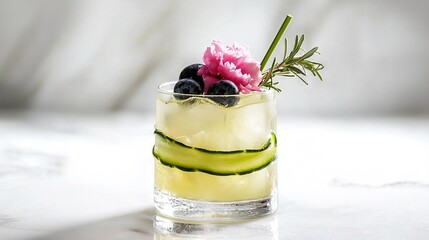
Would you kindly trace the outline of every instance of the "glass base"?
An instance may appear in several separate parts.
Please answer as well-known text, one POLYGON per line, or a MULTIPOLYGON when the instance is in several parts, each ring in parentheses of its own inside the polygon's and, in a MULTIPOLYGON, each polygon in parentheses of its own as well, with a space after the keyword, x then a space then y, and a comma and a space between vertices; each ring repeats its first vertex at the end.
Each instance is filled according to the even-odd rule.
POLYGON ((158 215, 159 215, 171 218, 194 221, 213 222, 227 222, 244 220, 258 218, 275 212, 277 208, 277 194, 274 192, 270 197, 246 201, 228 202, 215 202, 192 200, 183 198, 179 198, 155 188, 154 193, 154 202, 158 215))
POLYGON ((171 219, 160 216, 154 216, 153 223, 154 233, 155 239, 214 239, 218 240, 223 239, 228 240, 243 239, 250 240, 255 239, 274 240, 278 240, 278 223, 277 216, 275 214, 253 221, 243 221, 231 223, 213 223, 191 222, 171 219))

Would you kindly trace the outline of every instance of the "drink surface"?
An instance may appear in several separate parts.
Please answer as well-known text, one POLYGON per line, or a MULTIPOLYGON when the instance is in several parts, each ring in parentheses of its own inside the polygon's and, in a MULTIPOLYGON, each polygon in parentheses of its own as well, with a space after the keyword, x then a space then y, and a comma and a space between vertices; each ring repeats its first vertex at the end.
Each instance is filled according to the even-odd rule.
MULTIPOLYGON (((209 156, 199 160, 203 162, 216 161, 216 157, 223 157, 222 152, 228 152, 248 150, 256 152, 262 156, 269 150, 257 152, 269 142, 276 129, 276 114, 274 92, 268 92, 240 95, 240 100, 236 106, 232 107, 220 106, 206 97, 193 97, 183 100, 176 100, 172 92, 168 87, 157 94, 156 130, 178 143, 193 148, 203 149, 209 156)), ((196 170, 186 170, 167 164, 155 159, 155 187, 159 190, 166 192, 178 197, 209 201, 237 201, 269 197, 276 185, 276 163, 273 157, 264 167, 242 173, 224 175, 220 174, 203 172, 196 170)), ((182 159, 179 151, 175 156, 178 160, 186 163, 186 159, 182 159)), ((247 154, 243 153, 240 160, 245 164, 247 154)))

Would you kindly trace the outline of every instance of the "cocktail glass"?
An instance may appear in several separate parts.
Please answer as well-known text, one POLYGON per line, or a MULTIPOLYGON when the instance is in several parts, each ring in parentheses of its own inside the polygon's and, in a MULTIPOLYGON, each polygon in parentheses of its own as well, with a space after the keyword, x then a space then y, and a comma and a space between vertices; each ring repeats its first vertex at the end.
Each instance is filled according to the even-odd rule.
POLYGON ((159 86, 157 95, 156 108, 155 143, 153 150, 155 165, 154 203, 158 215, 176 219, 211 222, 224 222, 242 220, 260 217, 275 212, 277 205, 276 118, 275 92, 271 90, 264 90, 247 94, 225 96, 187 95, 173 93, 175 82, 168 82, 159 86), (217 103, 220 98, 237 98, 238 102, 235 106, 224 106, 217 103))

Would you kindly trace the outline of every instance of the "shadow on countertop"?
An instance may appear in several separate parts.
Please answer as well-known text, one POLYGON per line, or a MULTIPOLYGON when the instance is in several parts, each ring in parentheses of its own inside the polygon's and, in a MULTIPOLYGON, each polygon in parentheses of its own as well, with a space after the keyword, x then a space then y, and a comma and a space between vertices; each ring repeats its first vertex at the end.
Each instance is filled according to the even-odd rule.
POLYGON ((32 240, 107 240, 117 240, 121 239, 132 240, 136 239, 141 240, 152 239, 154 238, 153 223, 153 217, 155 214, 155 209, 149 208, 151 209, 145 209, 139 212, 132 213, 89 223, 84 225, 77 226, 51 233, 47 235, 32 240))

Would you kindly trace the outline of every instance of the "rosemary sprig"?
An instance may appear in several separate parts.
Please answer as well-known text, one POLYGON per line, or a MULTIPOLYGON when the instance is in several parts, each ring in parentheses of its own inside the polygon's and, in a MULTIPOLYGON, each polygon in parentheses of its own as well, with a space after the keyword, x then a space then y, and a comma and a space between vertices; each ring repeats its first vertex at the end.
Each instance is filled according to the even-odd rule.
POLYGON ((288 55, 287 53, 288 49, 288 42, 286 38, 284 44, 284 52, 282 61, 276 63, 276 58, 274 58, 270 68, 266 70, 262 70, 275 48, 278 42, 290 21, 292 17, 288 15, 278 32, 261 64, 262 80, 259 86, 262 86, 273 89, 278 92, 282 90, 277 86, 280 82, 276 82, 272 79, 277 76, 290 77, 298 77, 303 82, 308 85, 303 76, 307 76, 308 71, 314 76, 322 80, 324 80, 319 72, 325 67, 321 63, 308 60, 317 52, 318 48, 315 47, 308 51, 305 51, 301 48, 304 41, 304 35, 296 36, 293 48, 288 55), (300 51, 304 51, 304 55, 298 56, 297 55, 300 51))
POLYGON ((287 28, 289 24, 292 19, 292 17, 291 15, 287 15, 282 24, 271 44, 261 63, 261 71, 263 70, 265 66, 272 54, 282 36, 287 28))

